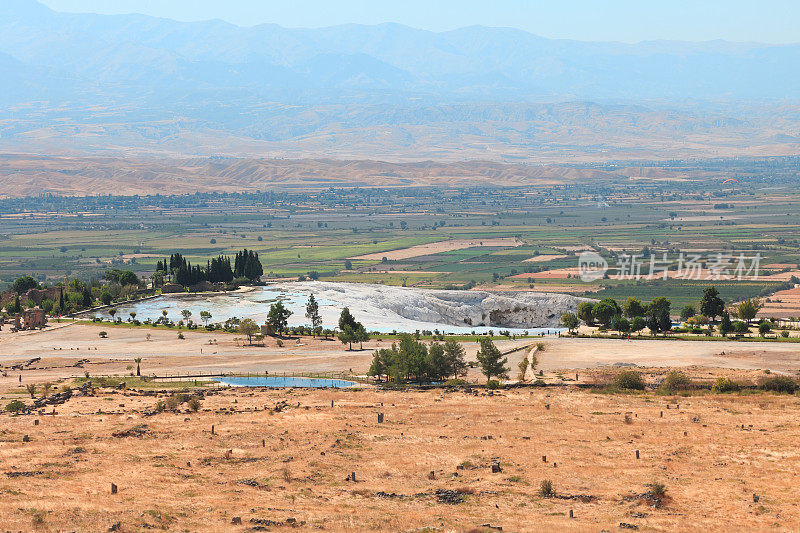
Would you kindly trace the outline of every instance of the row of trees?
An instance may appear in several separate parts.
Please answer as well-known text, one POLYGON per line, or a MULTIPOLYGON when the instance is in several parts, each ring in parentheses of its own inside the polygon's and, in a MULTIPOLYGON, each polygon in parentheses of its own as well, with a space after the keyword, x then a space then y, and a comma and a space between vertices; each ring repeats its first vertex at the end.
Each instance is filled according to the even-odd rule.
POLYGON ((175 253, 163 261, 159 260, 156 265, 156 274, 171 275, 175 282, 185 287, 192 286, 204 281, 215 283, 228 283, 236 279, 247 279, 251 281, 258 280, 263 274, 263 268, 256 251, 245 249, 235 254, 233 265, 229 257, 223 255, 210 259, 205 267, 198 265, 193 265, 183 256, 179 253, 175 253))
POLYGON ((647 305, 634 298, 630 298, 621 306, 612 298, 604 299, 596 303, 588 302, 582 302, 577 309, 577 315, 569 312, 562 315, 562 324, 572 332, 578 327, 580 319, 590 326, 597 325, 606 329, 611 329, 624 333, 640 331, 646 327, 655 333, 666 332, 672 328, 672 321, 670 316, 671 302, 663 297, 656 297, 647 305))
MULTIPOLYGON (((653 334, 669 332, 672 328, 672 321, 670 317, 671 302, 663 297, 654 298, 650 303, 644 303, 633 297, 629 297, 621 307, 614 299, 608 298, 596 303, 582 302, 577 309, 577 313, 564 313, 561 318, 562 325, 572 333, 578 328, 581 320, 589 326, 598 325, 602 328, 615 330, 621 333, 638 332, 647 327, 653 334)), ((681 320, 690 327, 708 326, 708 331, 713 331, 712 323, 720 316, 719 331, 724 336, 733 333, 749 333, 749 324, 756 316, 762 305, 758 298, 747 299, 735 305, 730 312, 726 310, 724 301, 714 286, 705 288, 700 301, 700 313, 691 305, 684 306, 680 314, 681 320), (731 321, 731 313, 741 320, 731 321)), ((762 321, 759 325, 759 332, 763 335, 771 329, 771 325, 762 321)))
MULTIPOLYGON (((346 306, 340 313, 338 328, 338 339, 344 344, 348 344, 348 349, 352 351, 352 344, 356 342, 360 343, 363 349, 363 342, 370 340, 370 335, 363 324, 355 320, 346 306)), ((283 302, 279 300, 271 305, 266 320, 266 324, 272 332, 281 336, 288 328, 288 319, 293 313, 284 306, 283 302)), ((323 333, 321 316, 319 310, 319 305, 312 292, 306 304, 306 317, 311 321, 311 331, 313 335, 318 335, 323 333)), ((259 334, 261 328, 251 319, 244 319, 239 322, 237 328, 240 333, 247 335, 251 344, 253 337, 259 334)), ((327 335, 331 331, 325 330, 327 335)))
POLYGON ((429 346, 415 339, 409 334, 401 334, 398 339, 398 343, 393 345, 389 348, 383 348, 374 352, 372 363, 369 370, 369 375, 376 377, 380 380, 385 377, 399 383, 404 381, 427 382, 436 382, 451 377, 455 379, 466 374, 467 367, 464 348, 454 339, 449 339, 443 344, 435 342, 429 346))
MULTIPOLYGON (((468 366, 465 360, 465 351, 462 345, 454 339, 448 339, 444 343, 434 342, 428 345, 415 339, 411 334, 399 334, 398 343, 393 343, 391 348, 383 348, 374 352, 369 374, 376 377, 380 380, 384 378, 399 383, 410 381, 421 383, 439 382, 449 378, 456 379, 466 374, 468 366)), ((494 378, 508 378, 507 359, 488 337, 481 337, 479 341, 481 346, 476 357, 488 382, 494 378)))

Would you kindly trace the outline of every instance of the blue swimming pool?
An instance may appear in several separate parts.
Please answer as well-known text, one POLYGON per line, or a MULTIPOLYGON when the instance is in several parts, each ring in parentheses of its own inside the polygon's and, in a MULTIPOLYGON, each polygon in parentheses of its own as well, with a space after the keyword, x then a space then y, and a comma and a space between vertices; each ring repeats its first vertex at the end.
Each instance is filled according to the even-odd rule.
POLYGON ((232 377, 218 378, 217 381, 226 385, 241 387, 263 387, 286 388, 292 387, 303 388, 346 388, 356 385, 356 382, 349 381, 338 379, 329 379, 296 377, 262 376, 259 377, 253 376, 251 377, 232 377))

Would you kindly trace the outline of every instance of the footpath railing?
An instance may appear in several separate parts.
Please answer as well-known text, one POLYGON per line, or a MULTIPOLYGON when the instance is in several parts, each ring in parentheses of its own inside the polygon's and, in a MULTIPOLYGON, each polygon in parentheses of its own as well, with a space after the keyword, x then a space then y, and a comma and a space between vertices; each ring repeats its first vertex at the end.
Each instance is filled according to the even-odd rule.
POLYGON ((266 371, 262 373, 246 372, 195 373, 188 372, 184 374, 182 373, 146 376, 150 380, 173 381, 196 380, 206 378, 245 377, 297 377, 327 379, 352 379, 352 373, 341 371, 315 372, 291 371, 282 371, 274 372, 266 371))

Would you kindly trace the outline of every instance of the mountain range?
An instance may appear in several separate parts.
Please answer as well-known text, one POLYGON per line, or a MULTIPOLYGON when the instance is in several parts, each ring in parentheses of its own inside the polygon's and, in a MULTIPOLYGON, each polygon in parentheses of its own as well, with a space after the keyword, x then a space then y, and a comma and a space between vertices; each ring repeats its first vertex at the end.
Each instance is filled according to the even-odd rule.
POLYGON ((436 33, 395 24, 345 25, 313 29, 292 29, 270 24, 242 27, 220 21, 180 22, 141 15, 103 15, 59 13, 34 0, 2 0, 0 8, 0 150, 81 152, 124 151, 201 155, 221 152, 251 155, 417 158, 557 159, 562 152, 574 157, 667 157, 724 155, 769 145, 768 153, 795 153, 800 122, 795 99, 800 92, 800 45, 768 45, 759 43, 650 41, 633 44, 546 39, 520 30, 477 26, 436 33))

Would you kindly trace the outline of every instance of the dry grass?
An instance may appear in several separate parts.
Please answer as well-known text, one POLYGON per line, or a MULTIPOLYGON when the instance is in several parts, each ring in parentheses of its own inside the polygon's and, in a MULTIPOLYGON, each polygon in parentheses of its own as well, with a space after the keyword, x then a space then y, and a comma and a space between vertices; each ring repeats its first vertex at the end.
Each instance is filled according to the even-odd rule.
POLYGON ((8 530, 105 530, 119 520, 122 532, 152 527, 174 530, 243 530, 257 524, 250 519, 282 522, 294 517, 301 529, 352 530, 411 530, 424 527, 465 531, 488 523, 509 530, 617 530, 622 521, 646 530, 724 529, 730 523, 743 530, 791 529, 800 519, 793 490, 800 461, 796 449, 800 428, 796 423, 797 397, 770 395, 710 395, 676 399, 651 394, 603 395, 570 388, 523 390, 475 396, 463 392, 299 391, 226 390, 206 397, 199 412, 167 412, 144 417, 160 398, 109 390, 92 397, 77 397, 57 409, 57 415, 1 416, 0 520, 8 530), (669 499, 658 509, 645 496, 652 483, 664 483, 669 499), (543 498, 538 494, 542 480, 551 480, 558 497, 543 498), (279 412, 269 409, 285 399, 288 406, 279 412), (144 423, 147 431, 124 433, 144 423), (503 470, 492 474, 492 461, 497 461, 503 470), (632 412, 633 424, 624 423, 625 412, 632 412), (377 424, 377 412, 387 415, 384 424, 377 424), (120 488, 116 495, 109 494, 112 481, 120 488), (345 481, 353 471, 357 481, 345 481))

